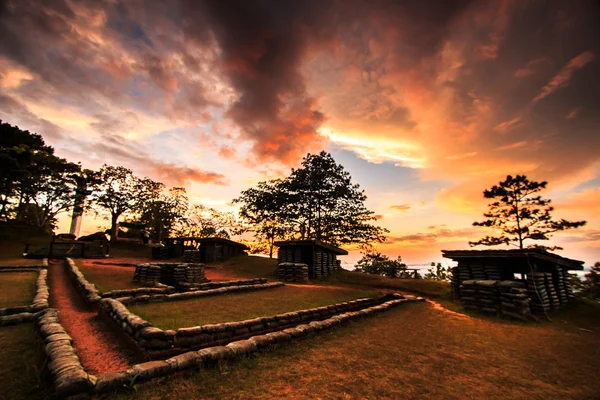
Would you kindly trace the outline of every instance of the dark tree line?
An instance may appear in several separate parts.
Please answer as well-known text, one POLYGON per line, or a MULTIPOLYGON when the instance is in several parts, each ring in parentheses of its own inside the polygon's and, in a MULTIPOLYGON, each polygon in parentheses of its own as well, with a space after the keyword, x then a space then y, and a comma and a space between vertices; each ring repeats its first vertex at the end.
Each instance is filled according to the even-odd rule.
POLYGON ((367 247, 376 242, 384 242, 387 230, 372 224, 375 220, 374 212, 365 207, 366 196, 357 183, 352 183, 351 176, 341 165, 337 164, 330 154, 323 151, 318 154, 308 154, 303 160, 300 168, 292 170, 289 176, 283 179, 261 182, 255 187, 245 190, 233 202, 240 205, 240 217, 267 251, 272 255, 274 241, 284 239, 317 239, 337 246, 352 244, 367 247))
POLYGON ((173 187, 168 190, 163 183, 136 176, 129 168, 104 165, 97 171, 90 170, 55 155, 52 147, 46 144, 41 136, 0 121, 0 218, 0 222, 34 226, 43 231, 51 232, 56 228, 57 216, 62 213, 71 212, 80 216, 87 210, 109 219, 111 241, 116 240, 120 233, 124 233, 118 226, 127 227, 136 236, 140 229, 149 229, 155 240, 160 240, 172 234, 186 234, 227 237, 236 229, 230 214, 202 206, 189 204, 185 188, 173 187), (225 219, 232 224, 227 225, 225 219))

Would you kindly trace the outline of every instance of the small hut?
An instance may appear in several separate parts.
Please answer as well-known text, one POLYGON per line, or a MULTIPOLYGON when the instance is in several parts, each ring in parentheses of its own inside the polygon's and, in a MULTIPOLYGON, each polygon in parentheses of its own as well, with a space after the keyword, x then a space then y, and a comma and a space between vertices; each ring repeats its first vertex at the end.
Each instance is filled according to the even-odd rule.
POLYGON ((340 264, 336 257, 339 255, 348 255, 347 251, 335 246, 327 244, 315 239, 309 240, 300 240, 278 241, 273 244, 279 247, 278 252, 278 263, 298 263, 307 264, 310 278, 319 278, 329 276, 334 270, 339 268, 340 264))
POLYGON ((460 298, 463 303, 475 302, 480 297, 487 295, 494 298, 487 298, 486 302, 494 308, 496 299, 506 306, 508 300, 528 297, 531 310, 535 313, 541 313, 561 307, 574 298, 573 292, 570 284, 568 271, 583 270, 583 261, 571 259, 554 254, 541 249, 513 249, 511 250, 442 250, 443 257, 452 259, 458 263, 457 267, 452 268, 451 286, 455 297, 460 298), (500 292, 506 288, 506 294, 496 296, 493 288, 499 288, 500 292))
POLYGON ((199 252, 199 260, 195 260, 196 262, 209 263, 223 261, 240 254, 244 254, 245 251, 250 249, 247 246, 241 243, 226 239, 214 237, 205 238, 193 237, 178 237, 166 239, 168 258, 179 257, 183 255, 185 250, 193 250, 199 252))

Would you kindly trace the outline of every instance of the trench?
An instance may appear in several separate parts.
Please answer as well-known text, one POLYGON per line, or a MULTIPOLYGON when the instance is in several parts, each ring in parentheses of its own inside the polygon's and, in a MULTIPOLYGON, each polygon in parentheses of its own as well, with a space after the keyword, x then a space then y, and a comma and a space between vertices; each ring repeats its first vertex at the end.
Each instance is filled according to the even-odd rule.
POLYGON ((109 326, 99 317, 96 309, 86 303, 78 292, 67 271, 63 260, 54 260, 49 264, 48 275, 50 291, 50 306, 59 310, 59 318, 61 324, 73 339, 73 345, 76 349, 82 365, 88 373, 96 375, 98 374, 123 370, 138 362, 135 351, 121 335, 109 326))

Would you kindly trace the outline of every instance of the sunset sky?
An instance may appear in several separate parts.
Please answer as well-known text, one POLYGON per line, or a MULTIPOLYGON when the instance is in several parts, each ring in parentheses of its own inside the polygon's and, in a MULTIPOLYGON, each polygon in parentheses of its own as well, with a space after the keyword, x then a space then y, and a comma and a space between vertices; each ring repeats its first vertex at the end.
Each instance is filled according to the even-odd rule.
MULTIPOLYGON (((138 175, 187 188, 192 200, 223 210, 234 210, 228 203, 242 191, 260 181, 285 176, 308 152, 329 151, 367 192, 367 206, 381 218, 376 222, 390 230, 389 239, 379 250, 413 265, 443 260, 440 249, 468 249, 468 241, 493 233, 470 225, 481 218, 487 203, 481 193, 512 173, 550 182, 544 196, 554 199, 554 217, 589 221, 585 227, 557 235, 553 242, 566 248, 558 254, 592 263, 600 260, 600 7, 599 1, 353 1, 281 1, 107 0, 67 1, 0 0, 0 120, 41 134, 60 156, 94 169, 105 163, 129 167, 138 175)), ((87 216, 82 234, 96 231, 98 222, 87 216)), ((361 256, 354 251, 344 259, 351 264, 361 256)), ((65 217, 59 231, 69 230, 65 217)))

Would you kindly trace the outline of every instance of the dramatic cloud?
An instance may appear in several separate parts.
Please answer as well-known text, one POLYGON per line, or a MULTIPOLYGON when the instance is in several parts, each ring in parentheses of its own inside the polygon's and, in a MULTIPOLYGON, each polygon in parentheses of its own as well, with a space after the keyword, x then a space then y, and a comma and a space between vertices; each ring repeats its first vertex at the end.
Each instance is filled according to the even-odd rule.
POLYGON ((542 92, 533 99, 534 103, 542 99, 558 89, 567 85, 574 72, 582 68, 587 64, 591 62, 595 57, 594 53, 590 51, 583 52, 569 61, 560 71, 542 90, 542 92))
POLYGON ((176 0, 138 1, 4 0, 0 2, 0 119, 39 133, 62 154, 93 168, 105 163, 133 167, 137 173, 174 185, 210 184, 214 203, 226 204, 242 190, 259 181, 287 174, 306 153, 326 149, 343 158, 344 167, 366 170, 360 185, 368 190, 370 204, 393 237, 405 239, 388 245, 418 247, 419 258, 435 247, 430 236, 407 230, 403 222, 458 246, 464 238, 444 235, 436 226, 457 232, 479 218, 486 205, 481 192, 511 174, 525 174, 533 180, 548 180, 556 192, 555 202, 565 214, 577 219, 598 219, 595 193, 581 186, 599 177, 600 73, 600 9, 596 1, 382 1, 176 0), (576 216, 581 209, 590 217, 576 216))

